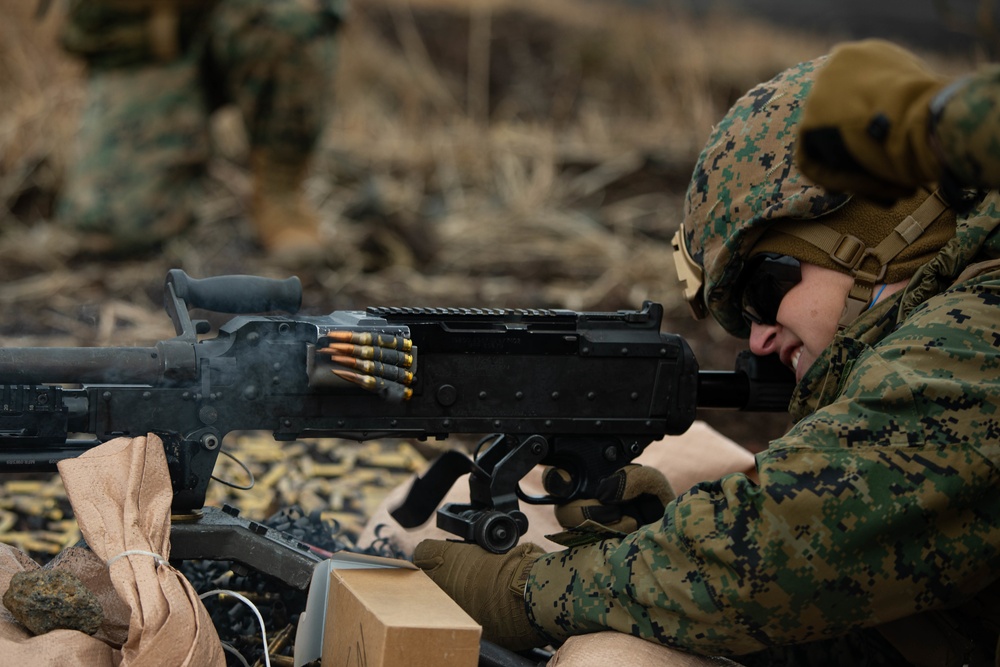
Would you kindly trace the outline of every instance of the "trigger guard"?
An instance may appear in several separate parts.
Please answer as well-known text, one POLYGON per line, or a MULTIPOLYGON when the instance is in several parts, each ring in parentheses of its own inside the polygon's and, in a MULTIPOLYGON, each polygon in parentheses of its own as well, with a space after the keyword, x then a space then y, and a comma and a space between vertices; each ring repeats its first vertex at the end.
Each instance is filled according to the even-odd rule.
POLYGON ((570 476, 574 481, 574 488, 567 496, 561 497, 556 497, 551 495, 537 496, 530 495, 523 491, 519 482, 516 487, 515 492, 518 499, 530 505, 556 505, 573 501, 579 498, 582 488, 580 476, 570 476))

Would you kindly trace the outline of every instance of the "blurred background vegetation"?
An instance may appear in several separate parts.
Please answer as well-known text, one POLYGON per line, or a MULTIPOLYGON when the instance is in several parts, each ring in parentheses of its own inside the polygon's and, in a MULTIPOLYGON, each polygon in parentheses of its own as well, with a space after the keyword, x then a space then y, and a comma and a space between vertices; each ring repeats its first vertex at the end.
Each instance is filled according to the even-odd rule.
MULTIPOLYGON (((325 263, 297 271, 305 286, 305 311, 314 314, 373 305, 539 307, 604 310, 636 308, 646 299, 661 301, 669 314, 664 328, 688 337, 703 368, 728 369, 742 346, 713 323, 692 321, 675 290, 669 240, 681 218, 683 195, 695 159, 712 126, 743 91, 794 63, 821 55, 839 40, 876 34, 913 46, 941 71, 956 74, 992 58, 996 44, 995 2, 986 0, 905 2, 794 2, 519 0, 353 0, 336 73, 337 103, 308 188, 333 246, 325 263)), ((61 54, 55 42, 62 7, 56 2, 40 16, 34 2, 0 0, 0 345, 144 345, 174 335, 160 298, 165 271, 176 266, 197 277, 237 272, 285 277, 290 271, 272 264, 255 245, 243 220, 248 194, 246 138, 236 116, 224 108, 213 121, 216 155, 211 168, 212 187, 199 212, 198 225, 154 254, 113 260, 87 255, 50 220, 82 101, 81 68, 61 54)), ((782 417, 717 418, 706 413, 708 420, 751 448, 758 449, 785 427, 782 417)))

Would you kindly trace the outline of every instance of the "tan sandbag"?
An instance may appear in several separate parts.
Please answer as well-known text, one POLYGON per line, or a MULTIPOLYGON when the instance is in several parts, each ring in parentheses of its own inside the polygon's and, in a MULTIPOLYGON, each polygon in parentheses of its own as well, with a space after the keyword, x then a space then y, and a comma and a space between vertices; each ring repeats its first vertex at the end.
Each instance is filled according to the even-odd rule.
POLYGON ((617 632, 602 632, 571 637, 559 649, 548 663, 546 667, 605 667, 616 664, 626 664, 630 667, 738 667, 738 663, 722 657, 710 657, 698 656, 617 632))
MULTIPOLYGON (((118 438, 88 451, 79 457, 62 461, 58 465, 65 489, 84 538, 95 554, 109 564, 111 580, 118 594, 131 611, 128 638, 121 650, 120 661, 100 663, 76 658, 61 664, 120 665, 124 666, 169 665, 198 667, 226 665, 223 650, 209 614, 186 578, 166 562, 169 557, 170 512, 172 490, 162 442, 154 435, 137 438, 118 438)), ((50 632, 42 638, 48 648, 38 647, 41 655, 57 649, 62 638, 50 632)))
POLYGON ((65 549, 45 567, 66 570, 75 575, 89 591, 97 597, 101 605, 104 620, 95 636, 114 646, 121 646, 128 638, 131 610, 118 594, 111 579, 109 569, 103 560, 88 548, 74 546, 65 549))
MULTIPOLYGON (((667 437, 648 446, 635 462, 654 467, 662 471, 678 494, 702 481, 716 480, 728 474, 739 472, 752 475, 755 469, 755 461, 752 454, 702 421, 696 421, 684 434, 667 437)), ((390 493, 375 511, 359 537, 358 547, 367 547, 384 538, 398 552, 409 555, 422 539, 454 539, 453 535, 437 528, 433 517, 423 526, 410 530, 402 529, 388 513, 402 502, 412 482, 408 481, 390 493)), ((520 508, 529 518, 529 531, 521 540, 533 542, 548 551, 557 551, 566 548, 543 537, 561 532, 563 528, 557 522, 551 506, 521 504, 520 508)), ((459 479, 446 496, 443 503, 467 503, 469 496, 468 475, 459 479)), ((541 480, 542 467, 536 467, 521 482, 522 491, 530 495, 544 495, 541 480)))
MULTIPOLYGON (((78 525, 92 551, 70 548, 49 565, 72 571, 100 599, 106 621, 93 637, 75 630, 57 630, 34 637, 0 605, 0 654, 5 664, 41 666, 87 665, 91 667, 182 665, 194 667, 226 665, 221 645, 208 613, 188 581, 165 561, 169 558, 170 509, 172 492, 162 441, 152 435, 146 438, 118 438, 58 465, 78 525)), ((0 545, 0 597, 6 591, 15 573, 40 567, 25 554, 8 545, 0 545)))

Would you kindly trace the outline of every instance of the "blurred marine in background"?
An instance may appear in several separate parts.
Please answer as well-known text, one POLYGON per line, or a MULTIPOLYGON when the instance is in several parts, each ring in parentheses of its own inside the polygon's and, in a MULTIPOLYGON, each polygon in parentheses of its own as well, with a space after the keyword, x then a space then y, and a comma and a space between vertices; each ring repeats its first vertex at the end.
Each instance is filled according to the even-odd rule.
POLYGON ((339 0, 71 0, 61 39, 64 48, 87 63, 86 99, 73 159, 68 167, 58 211, 58 219, 84 233, 90 247, 100 252, 123 253, 151 249, 192 224, 210 154, 209 115, 224 104, 235 104, 241 112, 249 140, 253 188, 250 218, 259 244, 273 256, 295 260, 318 251, 319 237, 317 213, 303 197, 302 184, 324 125, 333 75, 335 34, 342 19, 339 0))

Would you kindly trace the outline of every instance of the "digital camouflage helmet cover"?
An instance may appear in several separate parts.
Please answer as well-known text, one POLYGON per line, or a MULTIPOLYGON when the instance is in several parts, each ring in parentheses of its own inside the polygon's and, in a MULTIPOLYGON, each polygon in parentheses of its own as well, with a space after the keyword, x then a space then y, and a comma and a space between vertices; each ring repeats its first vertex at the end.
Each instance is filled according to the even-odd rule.
POLYGON ((890 262, 908 262, 893 273, 912 273, 912 265, 926 261, 954 232, 954 217, 942 216, 947 206, 937 197, 923 192, 888 209, 866 201, 852 202, 850 195, 828 191, 805 178, 795 163, 795 145, 803 104, 815 76, 827 59, 823 57, 793 66, 740 98, 715 128, 698 159, 686 195, 684 221, 673 240, 675 265, 688 302, 699 319, 709 313, 731 334, 748 338, 750 329, 742 314, 739 278, 761 236, 769 231, 768 244, 798 249, 785 254, 849 274, 855 278, 840 324, 845 327, 869 304, 874 285, 886 278, 890 262), (936 220, 935 234, 923 235, 936 220))

